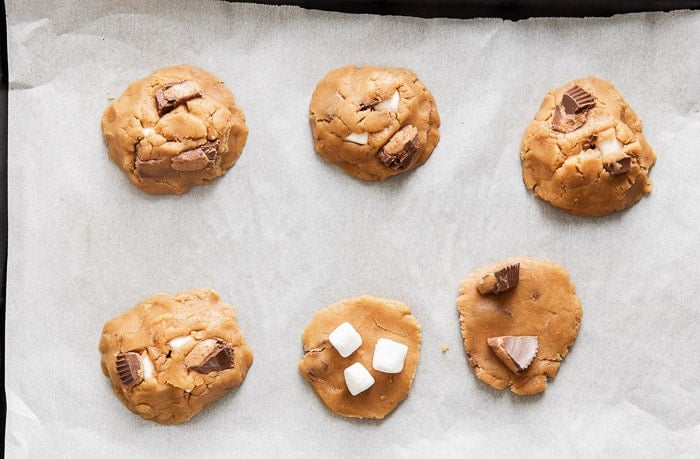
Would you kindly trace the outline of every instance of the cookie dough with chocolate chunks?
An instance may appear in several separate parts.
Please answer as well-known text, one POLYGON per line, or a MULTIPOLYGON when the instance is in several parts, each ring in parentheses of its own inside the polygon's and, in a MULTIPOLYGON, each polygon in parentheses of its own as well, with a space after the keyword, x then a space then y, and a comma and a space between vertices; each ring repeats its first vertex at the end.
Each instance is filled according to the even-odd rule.
POLYGON ((348 417, 381 419, 394 410, 400 402, 406 398, 411 387, 418 363, 421 339, 421 327, 406 304, 397 301, 366 296, 361 296, 340 301, 317 312, 304 331, 302 337, 304 354, 298 365, 299 371, 324 403, 332 412, 348 417), (375 346, 380 339, 388 339, 408 347, 402 369, 397 373, 384 373, 373 368, 375 356, 375 346), (346 321, 359 333, 362 341, 358 348, 344 359, 329 340, 329 335, 346 321), (349 391, 344 373, 347 368, 359 361, 368 370, 375 383, 354 397, 349 391))
POLYGON ((547 379, 555 376, 562 360, 578 334, 582 311, 581 305, 568 274, 563 268, 549 261, 522 257, 509 259, 475 270, 460 284, 460 296, 457 301, 462 335, 469 363, 478 378, 497 389, 503 389, 509 386, 514 393, 521 395, 537 394, 547 388, 547 379), (512 274, 517 266, 518 280, 513 288, 499 292, 482 291, 483 282, 506 269, 512 274))
POLYGON ((629 105, 611 83, 603 79, 588 77, 574 80, 546 95, 534 120, 528 124, 522 141, 521 154, 523 178, 526 188, 534 190, 536 196, 571 214, 583 216, 602 216, 631 206, 653 188, 649 173, 656 160, 655 154, 642 134, 642 123, 629 105))
POLYGON ((368 181, 378 181, 416 168, 425 163, 438 143, 440 119, 433 96, 413 72, 407 69, 369 66, 345 66, 331 71, 319 82, 312 96, 309 109, 315 150, 324 160, 337 164, 347 173, 357 178, 368 181))
POLYGON ((221 80, 214 75, 196 67, 181 65, 161 69, 146 77, 130 84, 122 96, 106 109, 102 118, 102 127, 110 158, 123 170, 134 185, 149 194, 184 194, 193 185, 205 184, 224 173, 235 164, 245 145, 248 131, 242 109, 235 104, 234 97, 221 80))
POLYGON ((207 405, 222 397, 231 389, 240 385, 253 361, 253 355, 238 328, 236 314, 231 306, 221 301, 217 293, 209 289, 200 289, 171 295, 163 294, 148 298, 129 311, 107 322, 104 326, 99 346, 103 373, 111 379, 113 391, 128 409, 144 418, 163 424, 181 423, 193 417, 207 405))

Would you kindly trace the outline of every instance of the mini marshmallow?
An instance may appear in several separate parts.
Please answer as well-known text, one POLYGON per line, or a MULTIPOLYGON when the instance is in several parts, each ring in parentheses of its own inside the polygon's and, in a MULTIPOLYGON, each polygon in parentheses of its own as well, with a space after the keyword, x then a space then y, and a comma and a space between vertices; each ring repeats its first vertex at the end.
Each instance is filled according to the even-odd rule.
POLYGON ((596 143, 596 146, 603 156, 615 153, 619 151, 623 146, 623 145, 617 138, 613 137, 613 138, 602 141, 596 143))
POLYGON ((145 379, 152 379, 154 376, 154 366, 151 360, 146 352, 144 352, 141 357, 142 357, 143 373, 145 379))
POLYGON ((360 133, 352 133, 345 137, 344 140, 347 141, 355 143, 361 145, 366 145, 368 142, 368 137, 369 133, 367 132, 364 132, 360 133))
POLYGON ((397 109, 399 104, 400 96, 398 90, 396 90, 390 99, 387 99, 375 104, 373 108, 376 110, 383 110, 392 111, 397 109))
POLYGON ((181 336, 179 337, 174 338, 169 342, 169 346, 171 349, 178 350, 194 342, 194 339, 190 336, 181 336))
POLYGON ((375 370, 385 373, 399 373, 403 370, 404 364, 408 349, 408 346, 389 339, 381 338, 377 342, 375 346, 372 365, 375 370))
POLYGON ((370 373, 359 361, 344 369, 344 375, 347 387, 350 393, 355 396, 371 387, 375 381, 370 373))
POLYGON ((362 339, 360 335, 349 322, 344 322, 335 329, 329 336, 329 341, 342 357, 347 357, 357 350, 362 343, 362 339))

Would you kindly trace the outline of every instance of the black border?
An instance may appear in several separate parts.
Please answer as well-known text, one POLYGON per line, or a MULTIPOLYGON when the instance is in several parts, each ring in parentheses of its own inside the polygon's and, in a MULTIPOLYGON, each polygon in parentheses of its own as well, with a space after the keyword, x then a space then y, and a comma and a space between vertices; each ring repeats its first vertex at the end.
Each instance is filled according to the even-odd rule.
POLYGON ((7 412, 7 402, 5 388, 5 326, 7 267, 8 237, 8 177, 7 173, 8 165, 8 81, 7 28, 5 6, 5 1, 0 1, 0 13, 2 13, 2 20, 0 20, 0 34, 2 42, 0 46, 0 185, 4 189, 0 194, 0 207, 3 211, 0 222, 0 252, 2 259, 2 270, 0 294, 0 313, 2 317, 2 341, 0 345, 0 377, 2 388, 2 432, 3 446, 5 442, 5 435, 7 412))
POLYGON ((649 11, 667 11, 681 9, 700 9, 700 0, 586 0, 582 1, 568 0, 289 0, 285 1, 263 0, 255 0, 242 2, 275 5, 295 5, 310 9, 359 13, 387 14, 431 18, 441 17, 460 18, 493 17, 514 20, 519 20, 534 17, 607 17, 616 14, 649 11))

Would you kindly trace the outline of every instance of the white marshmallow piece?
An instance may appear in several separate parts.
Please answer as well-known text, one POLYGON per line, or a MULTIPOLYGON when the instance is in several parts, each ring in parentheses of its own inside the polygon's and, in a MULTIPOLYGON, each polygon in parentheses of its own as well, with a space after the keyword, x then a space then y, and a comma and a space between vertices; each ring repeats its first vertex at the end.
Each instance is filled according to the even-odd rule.
POLYGON ((329 336, 329 340, 330 342, 343 358, 347 357, 357 350, 362 343, 362 339, 360 335, 349 322, 344 322, 335 329, 329 336))
POLYGON ((182 336, 174 338, 169 342, 169 347, 174 350, 178 350, 194 342, 194 339, 189 335, 187 336, 182 336))
POLYGON ((407 345, 389 339, 381 338, 377 342, 375 346, 372 365, 375 370, 385 373, 399 373, 403 370, 404 364, 408 349, 407 345))
POLYGON ((368 137, 369 133, 367 132, 364 132, 360 133, 352 133, 345 137, 344 140, 347 141, 355 143, 361 145, 366 145, 368 142, 368 137))
POLYGON ((359 361, 344 369, 344 375, 347 387, 350 393, 355 396, 363 392, 371 387, 375 381, 370 373, 359 361))
POLYGON ((617 138, 613 137, 614 138, 604 140, 596 143, 597 148, 603 156, 604 156, 616 153, 624 146, 617 138))
POLYGON ((383 110, 392 111, 397 109, 399 105, 400 97, 398 90, 396 90, 390 99, 387 99, 375 104, 373 108, 376 110, 383 110))
POLYGON ((144 352, 141 357, 143 367, 143 371, 144 379, 152 379, 154 376, 154 366, 151 360, 146 352, 144 352))

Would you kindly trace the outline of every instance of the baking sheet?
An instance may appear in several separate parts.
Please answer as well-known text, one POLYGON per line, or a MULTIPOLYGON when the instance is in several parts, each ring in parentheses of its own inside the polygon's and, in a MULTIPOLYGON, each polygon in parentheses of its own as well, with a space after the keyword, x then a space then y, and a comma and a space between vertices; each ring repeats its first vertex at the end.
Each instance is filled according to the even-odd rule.
POLYGON ((8 410, 5 446, 8 457, 123 456, 148 457, 267 457, 579 455, 689 456, 700 449, 700 374, 698 340, 700 176, 700 12, 630 14, 607 19, 437 20, 319 12, 295 8, 204 1, 108 2, 13 0, 7 2, 9 33, 9 239, 6 338, 6 383, 8 410), (244 384, 185 425, 162 426, 140 419, 121 406, 101 372, 97 347, 103 323, 154 293, 186 290, 209 285, 236 307, 243 332, 256 358, 244 384), (520 138, 547 90, 589 73, 612 80, 643 120, 645 135, 659 157, 652 173, 654 191, 631 209, 603 218, 574 218, 537 200, 521 183, 519 152, 520 138), (251 134, 239 163, 222 178, 179 197, 153 197, 136 190, 108 158, 99 127, 102 110, 132 81, 176 62, 200 66, 223 78, 245 111, 251 134), (463 352, 455 303, 459 283, 473 268, 518 254, 548 258, 568 268, 585 310, 579 337, 545 394, 523 397, 491 389, 472 375, 463 352), (362 183, 316 157, 307 120, 308 102, 317 81, 330 69, 352 63, 411 67, 435 96, 442 119, 441 140, 430 160, 415 172, 380 183, 362 183), (421 358, 410 396, 385 421, 349 420, 328 412, 295 368, 302 353, 300 334, 316 310, 343 298, 366 293, 405 301, 424 328, 421 358))

